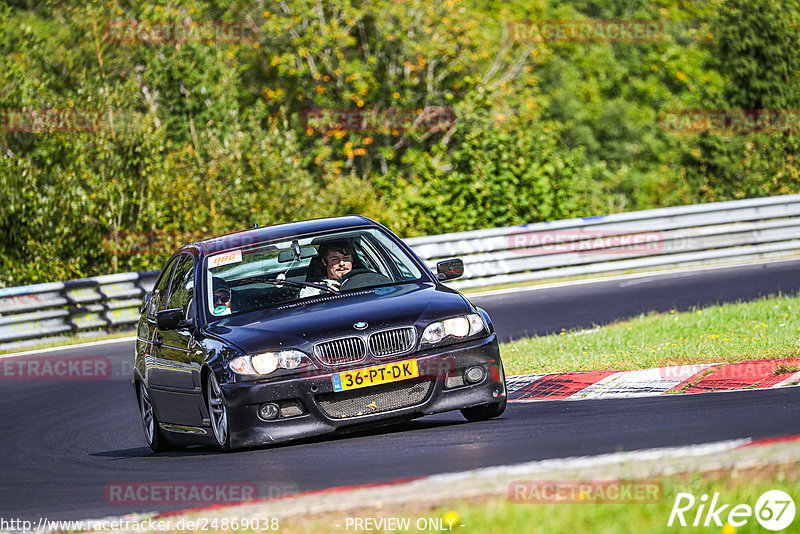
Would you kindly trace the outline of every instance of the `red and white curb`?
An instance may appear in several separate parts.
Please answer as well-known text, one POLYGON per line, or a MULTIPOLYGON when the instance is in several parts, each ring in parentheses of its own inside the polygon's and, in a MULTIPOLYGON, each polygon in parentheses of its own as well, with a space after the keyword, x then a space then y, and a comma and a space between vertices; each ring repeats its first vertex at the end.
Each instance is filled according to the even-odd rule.
MULTIPOLYGON (((668 393, 696 393, 748 389, 761 389, 800 385, 800 357, 726 363, 695 364, 627 371, 607 370, 583 371, 507 376, 508 400, 513 401, 576 400, 606 398, 621 398, 662 395, 668 393)), ((130 342, 136 337, 128 337, 31 351, 0 355, 0 360, 28 356, 37 358, 40 354, 101 345, 130 342)))
POLYGON ((800 358, 758 360, 742 362, 686 365, 629 371, 603 370, 507 376, 508 398, 512 401, 572 400, 606 398, 619 398, 660 395, 668 393, 695 393, 744 389, 761 389, 790 386, 800 384, 800 358))

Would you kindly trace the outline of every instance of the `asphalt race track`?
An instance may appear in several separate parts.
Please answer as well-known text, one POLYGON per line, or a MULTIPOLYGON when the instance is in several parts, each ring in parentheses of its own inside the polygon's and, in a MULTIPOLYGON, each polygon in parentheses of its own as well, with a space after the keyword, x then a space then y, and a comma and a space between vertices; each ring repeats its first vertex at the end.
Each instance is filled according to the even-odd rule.
POLYGON ((800 259, 703 270, 694 270, 633 278, 592 282, 587 284, 545 289, 538 289, 471 298, 472 302, 488 311, 502 341, 525 336, 544 335, 565 329, 589 327, 651 311, 664 312, 674 309, 681 311, 698 305, 703 306, 726 302, 746 301, 772 294, 794 294, 800 290, 800 259))
MULTIPOLYGON (((800 433, 800 389, 796 388, 626 399, 565 402, 512 403, 502 418, 488 422, 467 424, 457 412, 433 416, 390 428, 226 454, 203 448, 154 455, 146 445, 129 377, 133 348, 126 342, 52 352, 60 358, 109 357, 114 373, 104 380, 0 380, 4 421, 0 452, 0 517, 36 521, 43 517, 50 520, 96 518, 186 506, 126 505, 108 503, 108 486, 136 482, 177 482, 256 483, 263 498, 286 487, 301 491, 375 482, 535 460, 698 443, 744 437, 762 438, 800 433)), ((793 293, 800 289, 800 260, 566 286, 471 298, 490 312, 502 339, 600 323, 650 310, 684 309, 693 305, 749 299, 775 292, 793 293)))

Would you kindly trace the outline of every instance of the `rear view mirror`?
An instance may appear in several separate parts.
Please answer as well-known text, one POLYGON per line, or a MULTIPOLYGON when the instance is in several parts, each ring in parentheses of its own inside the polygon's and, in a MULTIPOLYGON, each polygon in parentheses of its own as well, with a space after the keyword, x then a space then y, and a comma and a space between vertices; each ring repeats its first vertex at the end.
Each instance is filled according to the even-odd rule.
POLYGON ((462 276, 464 271, 463 261, 459 258, 455 258, 437 262, 437 280, 444 281, 454 279, 462 276))
POLYGON ((301 259, 305 259, 313 257, 317 255, 317 249, 312 246, 305 246, 303 247, 299 247, 299 254, 296 253, 296 250, 292 249, 283 250, 279 252, 278 259, 278 263, 284 263, 301 259))
POLYGON ((317 249, 312 246, 301 247, 300 259, 304 259, 311 258, 317 256, 317 249))

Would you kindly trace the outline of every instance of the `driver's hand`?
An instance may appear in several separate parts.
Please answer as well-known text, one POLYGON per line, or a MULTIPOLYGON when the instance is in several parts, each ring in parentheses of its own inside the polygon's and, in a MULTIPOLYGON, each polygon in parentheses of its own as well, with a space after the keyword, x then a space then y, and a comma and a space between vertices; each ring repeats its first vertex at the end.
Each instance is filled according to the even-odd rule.
POLYGON ((339 281, 329 280, 325 280, 326 284, 330 287, 334 289, 339 290, 341 285, 339 281))

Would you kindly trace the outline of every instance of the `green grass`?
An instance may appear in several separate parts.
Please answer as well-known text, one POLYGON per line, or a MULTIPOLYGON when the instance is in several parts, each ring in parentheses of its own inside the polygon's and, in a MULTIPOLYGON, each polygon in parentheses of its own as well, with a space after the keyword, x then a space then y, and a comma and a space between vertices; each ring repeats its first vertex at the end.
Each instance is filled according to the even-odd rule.
MULTIPOLYGON (((672 533, 676 532, 701 533, 742 534, 768 531, 762 528, 754 516, 747 518, 747 524, 736 528, 725 524, 731 509, 738 504, 745 504, 754 509, 759 496, 769 490, 780 489, 798 501, 798 465, 759 467, 745 471, 723 471, 651 479, 661 483, 661 501, 648 504, 600 504, 596 503, 564 504, 537 504, 513 502, 503 496, 446 502, 434 507, 416 506, 416 511, 391 506, 386 509, 369 509, 282 522, 280 526, 288 531, 302 534, 316 532, 344 532, 345 517, 410 517, 413 526, 419 518, 455 518, 453 533, 482 533, 570 534, 577 533, 610 534, 642 532, 651 533, 672 533), (703 493, 713 498, 713 493, 719 493, 717 508, 725 504, 730 504, 720 515, 722 527, 716 526, 712 519, 709 527, 703 527, 708 506, 704 508, 698 527, 692 526, 703 493), (696 497, 695 507, 683 514, 688 526, 682 527, 675 521, 672 527, 666 527, 678 493, 690 493, 696 497)), ((783 532, 797 532, 800 516, 783 532)), ((408 532, 420 532, 412 528, 408 532)))
MULTIPOLYGON (((501 345, 501 352, 507 375, 601 369, 628 370, 686 364, 746 361, 756 359, 800 357, 800 297, 777 296, 750 302, 703 308, 680 313, 673 310, 668 313, 641 315, 633 319, 581 331, 564 331, 558 334, 519 340, 501 345)), ((787 370, 795 367, 787 365, 787 370)))
POLYGON ((753 509, 759 496, 767 490, 780 489, 797 498, 797 482, 780 481, 775 479, 754 484, 747 482, 731 487, 729 481, 683 483, 678 480, 666 480, 662 482, 664 493, 662 502, 655 504, 521 504, 502 499, 487 506, 454 506, 452 510, 438 509, 430 516, 435 516, 454 511, 458 516, 462 532, 517 532, 550 534, 584 532, 596 534, 614 534, 627 532, 667 533, 676 532, 713 532, 745 534, 751 532, 766 532, 753 517, 748 518, 748 523, 736 529, 725 525, 728 511, 737 504, 747 504, 753 509), (676 496, 681 492, 693 493, 698 500, 702 494, 712 495, 720 492, 718 504, 732 503, 720 516, 723 527, 715 526, 712 519, 709 527, 701 526, 706 517, 703 513, 699 527, 690 527, 697 511, 697 504, 683 516, 687 521, 687 527, 681 527, 676 521, 671 528, 667 525, 676 496))
POLYGON ((773 371, 773 375, 785 374, 790 373, 795 373, 800 371, 800 365, 795 365, 781 364, 776 367, 773 371))

